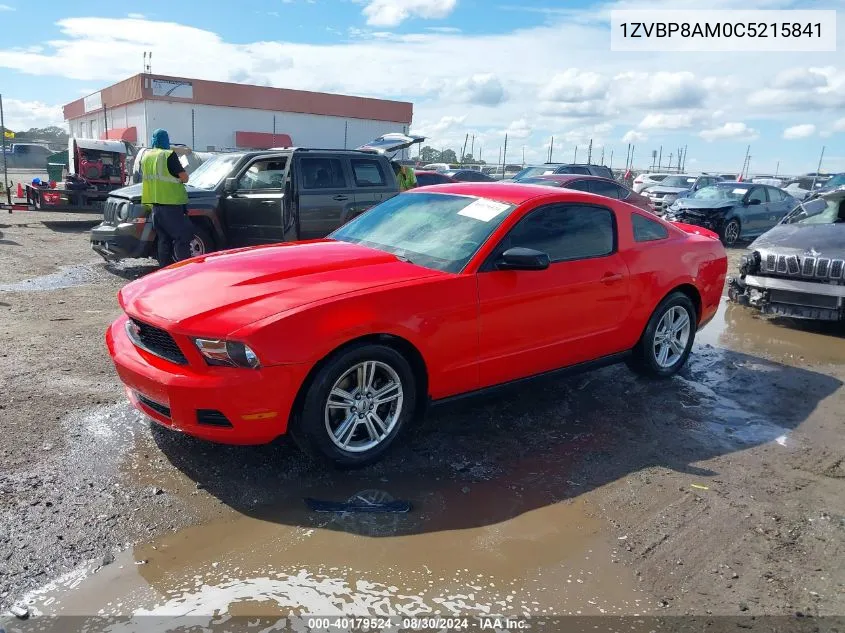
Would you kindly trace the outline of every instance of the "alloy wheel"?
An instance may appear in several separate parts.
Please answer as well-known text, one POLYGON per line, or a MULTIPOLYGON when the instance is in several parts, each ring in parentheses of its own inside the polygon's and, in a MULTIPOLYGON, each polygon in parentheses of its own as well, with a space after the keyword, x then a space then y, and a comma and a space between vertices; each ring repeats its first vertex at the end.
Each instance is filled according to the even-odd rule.
POLYGON ((733 245, 737 241, 739 237, 740 229, 739 224, 735 220, 731 220, 725 227, 724 232, 725 242, 729 245, 733 245))
POLYGON ((686 309, 676 305, 667 310, 660 320, 655 331, 653 345, 653 350, 655 361, 660 367, 665 369, 673 367, 683 356, 690 338, 691 328, 690 316, 686 309))
POLYGON ((378 361, 365 361, 356 364, 347 370, 335 381, 325 405, 324 414, 326 431, 334 444, 343 451, 358 453, 369 451, 388 438, 398 423, 402 410, 404 395, 401 379, 396 371, 388 364, 378 361))

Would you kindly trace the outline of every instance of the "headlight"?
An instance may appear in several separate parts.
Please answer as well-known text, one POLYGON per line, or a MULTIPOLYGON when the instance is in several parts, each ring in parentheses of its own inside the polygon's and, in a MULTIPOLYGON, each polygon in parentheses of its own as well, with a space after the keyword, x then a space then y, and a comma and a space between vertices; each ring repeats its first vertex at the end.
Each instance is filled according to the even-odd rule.
POLYGON ((672 202, 676 201, 678 197, 677 194, 667 194, 664 198, 664 203, 672 202))
POLYGON ((754 273, 757 269, 760 263, 761 259, 760 253, 757 251, 751 252, 753 253, 743 255, 740 260, 740 273, 743 275, 754 273))
POLYGON ((199 351, 209 365, 251 368, 258 368, 260 364, 257 356, 251 348, 245 344, 239 342, 214 339, 206 339, 198 338, 193 340, 199 351))
POLYGON ((127 202, 124 202, 119 205, 117 209, 117 218, 122 221, 126 221, 129 217, 131 204, 127 202))

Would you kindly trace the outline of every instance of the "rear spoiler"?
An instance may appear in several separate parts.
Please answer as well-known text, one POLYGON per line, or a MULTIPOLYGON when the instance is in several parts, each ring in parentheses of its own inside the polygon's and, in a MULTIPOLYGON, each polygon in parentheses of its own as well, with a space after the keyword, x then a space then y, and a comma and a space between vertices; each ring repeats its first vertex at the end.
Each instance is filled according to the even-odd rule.
POLYGON ((669 222, 673 225, 687 233, 701 235, 713 239, 720 240, 719 235, 715 232, 705 228, 698 226, 680 222, 669 222))

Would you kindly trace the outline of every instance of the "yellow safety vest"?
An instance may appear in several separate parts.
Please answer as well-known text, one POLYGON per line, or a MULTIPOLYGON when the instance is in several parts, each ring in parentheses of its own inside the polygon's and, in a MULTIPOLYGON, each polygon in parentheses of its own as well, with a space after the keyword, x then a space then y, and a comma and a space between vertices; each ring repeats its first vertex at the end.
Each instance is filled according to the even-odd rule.
POLYGON ((187 204, 188 200, 186 188, 181 181, 170 174, 167 163, 172 150, 150 149, 144 155, 141 162, 142 188, 142 204, 179 205, 187 204))

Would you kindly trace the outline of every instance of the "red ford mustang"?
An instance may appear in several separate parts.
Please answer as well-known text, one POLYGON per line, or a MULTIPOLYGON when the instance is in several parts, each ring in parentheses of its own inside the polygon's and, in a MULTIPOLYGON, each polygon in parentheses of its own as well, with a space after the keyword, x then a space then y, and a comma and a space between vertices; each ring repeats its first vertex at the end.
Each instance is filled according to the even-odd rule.
POLYGON ((727 268, 725 252, 717 236, 703 229, 671 224, 622 202, 582 192, 531 185, 463 183, 422 188, 389 199, 334 232, 328 239, 226 251, 188 260, 126 285, 118 295, 124 313, 107 332, 107 345, 133 405, 162 425, 212 441, 242 444, 266 443, 289 431, 300 446, 339 465, 354 466, 377 460, 427 403, 562 369, 579 370, 625 360, 634 370, 654 376, 671 376, 686 363, 696 331, 713 317, 720 299, 727 268))

